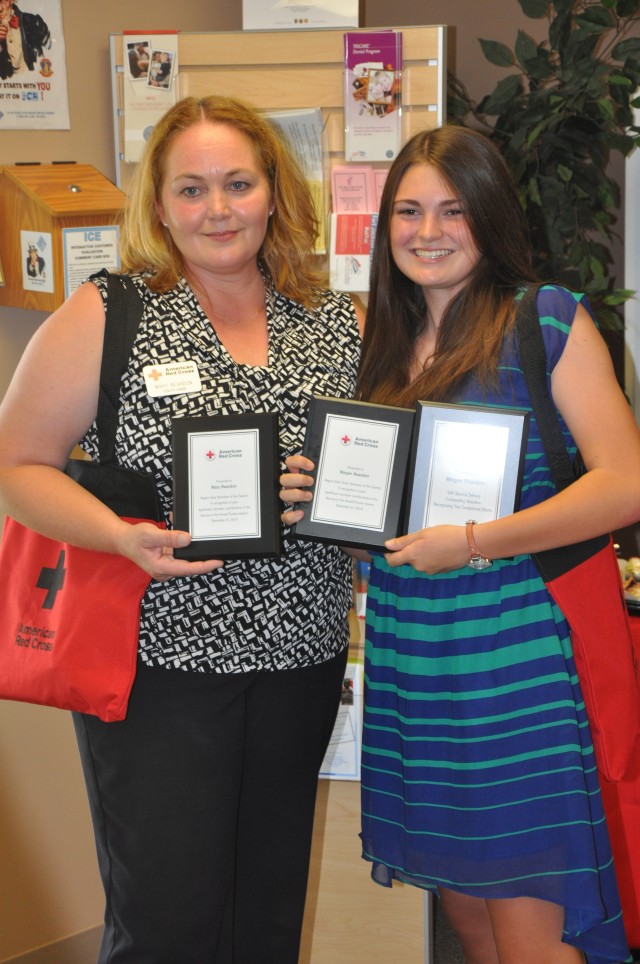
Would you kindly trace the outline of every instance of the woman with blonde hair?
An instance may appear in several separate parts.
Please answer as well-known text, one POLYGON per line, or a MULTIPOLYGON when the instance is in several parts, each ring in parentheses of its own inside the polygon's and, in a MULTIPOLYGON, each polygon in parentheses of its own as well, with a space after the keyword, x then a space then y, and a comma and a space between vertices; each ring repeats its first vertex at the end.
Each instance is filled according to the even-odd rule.
POLYGON ((106 724, 94 717, 73 714, 91 806, 107 906, 100 964, 297 964, 318 776, 339 703, 346 659, 350 561, 336 548, 295 542, 284 529, 281 557, 193 562, 175 559, 172 549, 188 545, 190 534, 172 529, 171 424, 183 416, 277 412, 281 461, 302 446, 308 402, 313 394, 353 395, 360 347, 359 320, 349 297, 323 290, 310 263, 317 226, 308 186, 275 129, 258 112, 235 100, 214 96, 179 100, 154 127, 132 183, 122 230, 122 264, 143 302, 143 316, 121 386, 116 452, 119 463, 154 475, 168 530, 123 521, 62 473, 68 454, 78 439, 92 458, 98 456, 95 423, 106 298, 105 278, 96 277, 79 287, 33 337, 0 410, 0 493, 7 513, 39 531, 74 544, 127 556, 153 576, 141 612, 138 670, 125 722, 106 724), (150 371, 185 362, 194 373, 188 383, 169 387, 161 397, 152 389, 150 371))

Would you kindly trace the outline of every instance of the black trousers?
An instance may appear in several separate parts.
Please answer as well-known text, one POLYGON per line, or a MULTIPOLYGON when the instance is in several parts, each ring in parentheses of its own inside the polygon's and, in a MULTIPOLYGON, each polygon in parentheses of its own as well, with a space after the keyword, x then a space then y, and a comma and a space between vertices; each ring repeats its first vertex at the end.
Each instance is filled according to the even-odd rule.
POLYGON ((297 964, 304 907, 318 773, 337 712, 347 652, 313 668, 231 675, 221 675, 139 667, 125 722, 105 724, 93 716, 73 714, 94 825, 99 865, 106 896, 105 930, 98 964, 297 964))

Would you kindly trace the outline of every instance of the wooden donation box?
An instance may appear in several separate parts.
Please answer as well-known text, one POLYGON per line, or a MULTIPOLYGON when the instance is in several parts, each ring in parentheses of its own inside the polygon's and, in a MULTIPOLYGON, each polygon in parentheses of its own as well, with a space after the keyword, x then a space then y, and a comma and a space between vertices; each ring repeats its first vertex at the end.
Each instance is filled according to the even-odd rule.
POLYGON ((3 267, 4 285, 0 286, 0 305, 46 311, 54 311, 76 287, 92 273, 104 267, 114 270, 119 266, 117 219, 125 201, 125 194, 91 165, 71 163, 3 166, 0 171, 0 259, 3 267))

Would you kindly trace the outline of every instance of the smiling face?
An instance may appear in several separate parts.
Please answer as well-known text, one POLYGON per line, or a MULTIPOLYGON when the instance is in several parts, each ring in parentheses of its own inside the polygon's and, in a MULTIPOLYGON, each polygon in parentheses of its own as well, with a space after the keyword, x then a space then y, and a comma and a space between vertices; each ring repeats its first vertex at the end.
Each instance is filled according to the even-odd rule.
POLYGON ((157 209, 183 259, 187 273, 204 281, 207 273, 231 275, 256 271, 258 257, 265 235, 272 203, 270 184, 249 138, 230 124, 204 122, 190 127, 176 135, 169 147, 165 158, 162 184, 157 209))
POLYGON ((467 284, 480 258, 480 252, 472 236, 461 200, 451 186, 443 180, 435 168, 427 163, 417 163, 408 168, 399 183, 392 206, 389 236, 392 256, 399 270, 423 289, 427 302, 436 298, 447 303, 467 284))

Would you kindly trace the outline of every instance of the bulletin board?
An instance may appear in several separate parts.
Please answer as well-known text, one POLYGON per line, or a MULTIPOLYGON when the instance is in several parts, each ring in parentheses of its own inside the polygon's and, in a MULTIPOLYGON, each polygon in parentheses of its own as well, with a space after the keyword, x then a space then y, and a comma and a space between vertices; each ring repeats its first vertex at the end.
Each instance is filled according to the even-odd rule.
MULTIPOLYGON (((340 29, 279 31, 236 31, 177 34, 177 96, 203 96, 213 93, 238 98, 265 112, 292 109, 322 108, 329 165, 344 162, 344 31, 340 29)), ((404 26, 384 28, 401 31, 403 50, 402 98, 402 140, 406 140, 419 130, 437 127, 444 123, 446 107, 446 26, 404 26)), ((114 113, 114 136, 117 185, 126 193, 135 165, 124 161, 124 70, 122 33, 110 36, 114 113)))

